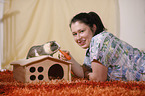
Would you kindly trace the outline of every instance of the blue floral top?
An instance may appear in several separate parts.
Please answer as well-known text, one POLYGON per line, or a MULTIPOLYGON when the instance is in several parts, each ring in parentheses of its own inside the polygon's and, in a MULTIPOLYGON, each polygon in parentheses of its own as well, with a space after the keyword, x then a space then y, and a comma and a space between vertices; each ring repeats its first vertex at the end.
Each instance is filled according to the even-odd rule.
POLYGON ((108 80, 121 80, 126 81, 135 80, 139 81, 141 80, 145 81, 145 53, 143 52, 142 52, 136 48, 134 48, 130 45, 123 41, 122 41, 112 34, 104 31, 99 34, 94 36, 91 41, 90 43, 90 47, 87 50, 85 58, 84 63, 85 64, 91 68, 91 62, 95 59, 102 63, 102 64, 108 68, 108 80))

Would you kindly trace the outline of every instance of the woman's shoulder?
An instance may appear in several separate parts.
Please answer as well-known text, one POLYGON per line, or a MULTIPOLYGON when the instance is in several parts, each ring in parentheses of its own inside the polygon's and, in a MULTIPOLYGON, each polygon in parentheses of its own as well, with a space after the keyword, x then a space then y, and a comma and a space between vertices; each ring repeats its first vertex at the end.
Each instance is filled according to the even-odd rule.
POLYGON ((94 36, 94 38, 97 37, 105 37, 110 36, 114 36, 112 33, 105 31, 102 32, 94 36))
POLYGON ((107 37, 111 37, 115 36, 111 33, 104 31, 96 35, 92 38, 92 40, 96 40, 97 38, 97 40, 101 39, 102 40, 106 38, 107 37))

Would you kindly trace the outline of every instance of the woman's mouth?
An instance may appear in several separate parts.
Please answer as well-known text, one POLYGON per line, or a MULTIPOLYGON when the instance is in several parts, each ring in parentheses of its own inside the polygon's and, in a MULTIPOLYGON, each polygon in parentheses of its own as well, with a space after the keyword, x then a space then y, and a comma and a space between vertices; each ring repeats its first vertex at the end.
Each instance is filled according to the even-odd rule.
POLYGON ((85 43, 85 40, 81 40, 83 41, 78 41, 78 44, 81 46, 85 45, 86 41, 85 43))

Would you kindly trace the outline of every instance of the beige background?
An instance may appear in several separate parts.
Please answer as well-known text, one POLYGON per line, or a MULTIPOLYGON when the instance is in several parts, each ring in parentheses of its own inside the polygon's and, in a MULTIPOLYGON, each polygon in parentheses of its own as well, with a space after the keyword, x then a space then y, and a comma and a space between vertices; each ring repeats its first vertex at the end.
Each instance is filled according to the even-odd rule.
MULTIPOLYGON (((119 30, 118 1, 116 0, 9 0, 11 1, 5 3, 4 10, 4 14, 2 19, 4 26, 4 33, 3 52, 2 69, 12 69, 12 66, 9 66, 10 62, 20 59, 25 58, 27 54, 30 47, 34 45, 40 45, 46 43, 46 42, 54 40, 60 44, 62 50, 69 50, 75 59, 81 64, 83 64, 85 50, 79 47, 74 41, 71 32, 69 28, 69 23, 72 17, 78 13, 82 12, 86 12, 93 11, 99 14, 105 26, 108 30, 108 32, 110 32, 117 36, 118 36, 119 30)), ((57 53, 54 55, 57 56, 57 53)))

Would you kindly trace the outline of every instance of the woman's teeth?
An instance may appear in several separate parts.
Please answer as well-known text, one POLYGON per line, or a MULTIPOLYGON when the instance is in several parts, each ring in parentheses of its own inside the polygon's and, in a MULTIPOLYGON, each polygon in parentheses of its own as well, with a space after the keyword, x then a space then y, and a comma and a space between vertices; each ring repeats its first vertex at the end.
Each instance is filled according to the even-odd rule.
POLYGON ((78 41, 79 45, 84 45, 85 43, 85 41, 79 41, 79 43, 78 41))

